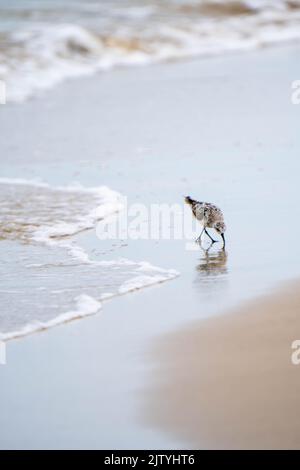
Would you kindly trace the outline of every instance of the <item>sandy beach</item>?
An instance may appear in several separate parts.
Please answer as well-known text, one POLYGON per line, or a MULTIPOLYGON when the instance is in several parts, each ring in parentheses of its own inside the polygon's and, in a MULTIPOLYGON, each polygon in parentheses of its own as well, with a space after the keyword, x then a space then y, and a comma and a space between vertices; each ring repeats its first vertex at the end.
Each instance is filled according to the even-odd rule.
POLYGON ((293 342, 299 338, 300 326, 299 312, 300 308, 299 282, 295 282, 274 294, 249 303, 230 314, 192 324, 185 328, 161 338, 155 348, 156 367, 153 376, 155 385, 149 394, 149 401, 145 408, 149 413, 148 419, 160 428, 185 441, 190 448, 219 449, 299 449, 300 441, 299 413, 300 371, 296 355, 296 363, 292 363, 293 342))
MULTIPOLYGON (((77 235, 76 240, 93 259, 107 261, 125 258, 140 263, 145 261, 164 270, 176 270, 180 275, 167 281, 101 302, 101 309, 94 315, 7 342, 7 364, 0 367, 0 448, 5 449, 117 449, 145 449, 286 447, 299 448, 299 369, 290 362, 291 342, 298 337, 299 287, 292 282, 300 277, 298 232, 299 119, 300 107, 291 104, 291 82, 299 77, 299 45, 286 45, 224 56, 160 64, 132 69, 119 69, 66 82, 43 95, 21 104, 8 104, 0 108, 1 140, 1 178, 39 180, 56 187, 78 182, 85 188, 105 186, 126 196, 129 202, 183 204, 183 196, 189 193, 222 206, 228 228, 226 252, 217 244, 210 250, 186 251, 185 240, 128 240, 124 243, 98 240, 94 227, 77 235)), ((16 252, 13 239, 0 243, 4 276, 2 290, 21 290, 37 262, 26 250, 26 243, 16 252), (17 284, 10 263, 19 263, 24 257, 27 266, 17 284)), ((77 262, 76 289, 97 288, 97 271, 93 272, 93 286, 89 285, 90 275, 81 276, 83 269, 77 262)), ((47 304, 42 294, 20 308, 26 317, 47 304)), ((63 283, 73 268, 68 265, 55 271, 54 280, 63 283)), ((47 253, 46 263, 57 263, 58 251, 47 253)), ((2 304, 2 315, 11 308, 11 297, 2 304)), ((99 277, 99 287, 110 282, 105 273, 99 277)), ((47 271, 36 278, 47 281, 47 271)), ((46 305, 55 308, 56 301, 46 305)))

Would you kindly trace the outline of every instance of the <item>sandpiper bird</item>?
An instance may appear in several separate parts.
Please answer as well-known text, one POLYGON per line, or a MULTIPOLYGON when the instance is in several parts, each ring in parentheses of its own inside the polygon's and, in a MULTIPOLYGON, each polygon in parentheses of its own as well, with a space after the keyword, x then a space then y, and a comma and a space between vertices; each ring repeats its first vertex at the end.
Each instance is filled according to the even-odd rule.
POLYGON ((225 240, 224 233, 226 230, 226 226, 224 222, 224 218, 221 209, 213 204, 205 202, 200 202, 192 199, 190 196, 185 197, 185 201, 189 206, 190 204, 194 217, 203 225, 203 229, 200 235, 196 241, 201 241, 202 234, 205 232, 207 236, 211 239, 212 243, 216 242, 207 231, 207 228, 212 228, 216 230, 216 232, 220 234, 223 240, 223 248, 225 248, 225 240))

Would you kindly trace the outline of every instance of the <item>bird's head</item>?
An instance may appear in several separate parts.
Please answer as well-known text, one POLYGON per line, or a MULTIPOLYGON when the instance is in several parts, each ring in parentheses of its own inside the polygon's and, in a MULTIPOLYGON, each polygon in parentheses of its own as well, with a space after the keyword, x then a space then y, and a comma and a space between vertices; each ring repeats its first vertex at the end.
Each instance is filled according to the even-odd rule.
POLYGON ((220 222, 216 222, 214 226, 214 228, 221 236, 226 230, 226 226, 224 222, 218 221, 220 222))
POLYGON ((225 249, 225 239, 224 234, 226 230, 226 226, 224 222, 223 222, 220 221, 215 223, 214 228, 221 236, 223 240, 224 246, 225 249))
POLYGON ((192 202, 192 198, 191 200, 190 196, 186 196, 185 199, 185 203, 187 204, 191 204, 192 202))

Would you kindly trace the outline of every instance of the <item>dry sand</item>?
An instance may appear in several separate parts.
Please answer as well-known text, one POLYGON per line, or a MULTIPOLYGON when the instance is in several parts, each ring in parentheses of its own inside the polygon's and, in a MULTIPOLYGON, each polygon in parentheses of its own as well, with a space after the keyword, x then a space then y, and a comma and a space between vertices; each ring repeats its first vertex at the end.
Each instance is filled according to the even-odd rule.
POLYGON ((300 367, 291 363, 291 343, 300 337, 300 286, 299 282, 272 296, 251 303, 228 315, 195 323, 188 328, 162 338, 155 351, 158 366, 155 389, 151 391, 151 406, 147 403, 148 419, 161 428, 186 441, 188 446, 203 448, 300 448, 300 367))

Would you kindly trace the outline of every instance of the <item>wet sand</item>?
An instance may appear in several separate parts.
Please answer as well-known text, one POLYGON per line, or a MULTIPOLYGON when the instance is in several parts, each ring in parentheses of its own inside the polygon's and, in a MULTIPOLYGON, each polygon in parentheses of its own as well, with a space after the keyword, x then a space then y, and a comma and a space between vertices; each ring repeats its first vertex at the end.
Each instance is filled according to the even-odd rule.
POLYGON ((155 359, 156 367, 153 379, 155 385, 151 390, 145 407, 148 420, 161 429, 185 441, 187 446, 193 448, 238 449, 300 449, 300 365, 292 364, 291 355, 296 350, 291 347, 293 341, 300 338, 300 286, 298 282, 290 285, 283 290, 275 294, 240 307, 234 313, 216 318, 196 322, 181 330, 161 338, 155 348, 155 359))

